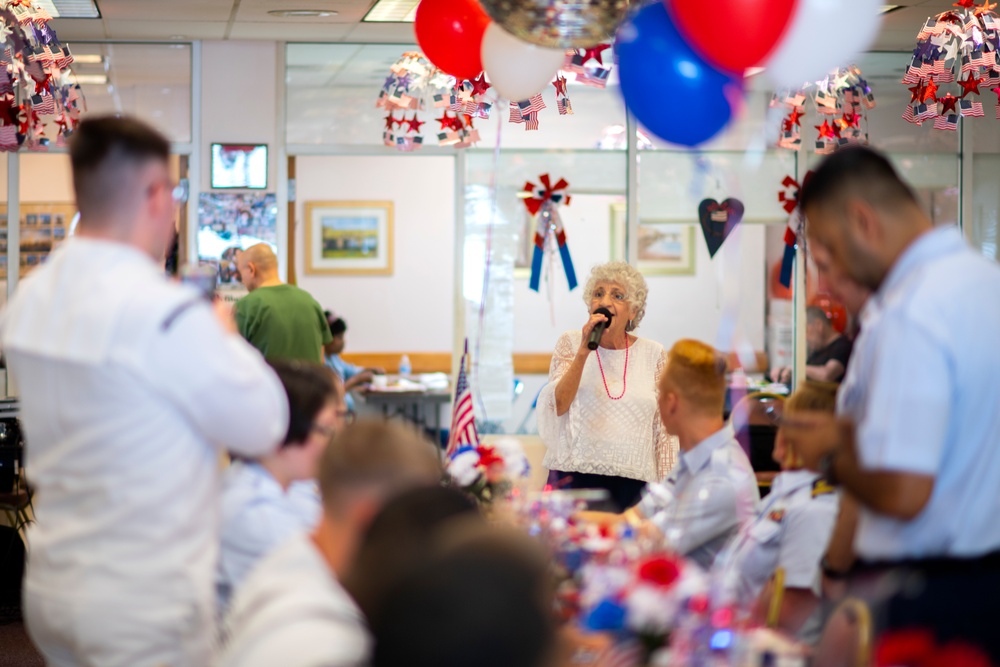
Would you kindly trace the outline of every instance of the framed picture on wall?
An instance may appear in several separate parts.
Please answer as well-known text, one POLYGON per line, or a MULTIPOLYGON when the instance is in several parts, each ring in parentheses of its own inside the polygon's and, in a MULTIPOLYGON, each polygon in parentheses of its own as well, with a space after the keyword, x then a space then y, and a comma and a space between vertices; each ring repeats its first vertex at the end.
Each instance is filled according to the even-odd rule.
POLYGON ((328 202, 305 202, 305 273, 325 275, 393 275, 393 203, 385 201, 328 201, 328 202))
MULTIPOLYGON (((673 221, 640 219, 638 229, 638 256, 632 263, 645 275, 694 275, 696 264, 696 224, 673 221)), ((627 218, 625 205, 611 205, 611 260, 624 260, 626 253, 626 236, 627 218)))

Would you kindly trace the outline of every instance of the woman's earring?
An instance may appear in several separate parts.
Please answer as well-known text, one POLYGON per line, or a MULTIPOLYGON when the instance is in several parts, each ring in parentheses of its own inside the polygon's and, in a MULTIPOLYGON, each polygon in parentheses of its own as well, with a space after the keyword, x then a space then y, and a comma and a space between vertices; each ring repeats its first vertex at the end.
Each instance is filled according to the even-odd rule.
POLYGON ((633 324, 633 320, 629 318, 628 323, 627 330, 630 331, 634 329, 633 324))

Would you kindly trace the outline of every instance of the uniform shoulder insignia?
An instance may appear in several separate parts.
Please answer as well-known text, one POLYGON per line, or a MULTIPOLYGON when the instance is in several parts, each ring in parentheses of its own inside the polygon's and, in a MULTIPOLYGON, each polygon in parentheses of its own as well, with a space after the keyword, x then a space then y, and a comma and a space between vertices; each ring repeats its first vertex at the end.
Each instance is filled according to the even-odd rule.
POLYGON ((780 523, 783 519, 785 515, 785 509, 781 509, 779 510, 772 510, 768 515, 768 519, 776 523, 780 523))
POLYGON ((812 486, 812 497, 816 497, 818 496, 832 494, 836 492, 836 488, 824 479, 817 479, 812 486))

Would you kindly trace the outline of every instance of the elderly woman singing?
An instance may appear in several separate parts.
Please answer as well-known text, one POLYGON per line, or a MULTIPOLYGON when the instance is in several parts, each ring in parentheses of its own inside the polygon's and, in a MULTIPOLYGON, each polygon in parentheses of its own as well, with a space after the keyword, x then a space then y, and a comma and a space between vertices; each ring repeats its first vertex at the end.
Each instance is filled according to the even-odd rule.
POLYGON ((637 270, 624 262, 613 262, 593 268, 583 293, 589 316, 581 331, 570 331, 559 337, 551 362, 549 380, 538 400, 538 430, 548 449, 543 462, 550 471, 550 483, 561 488, 602 488, 607 490, 620 512, 637 503, 646 482, 661 480, 674 465, 677 455, 677 439, 668 435, 661 422, 658 407, 658 381, 667 359, 661 344, 632 335, 644 315, 648 290, 645 280, 637 270), (598 326, 604 326, 596 351, 588 348, 588 340, 598 326))

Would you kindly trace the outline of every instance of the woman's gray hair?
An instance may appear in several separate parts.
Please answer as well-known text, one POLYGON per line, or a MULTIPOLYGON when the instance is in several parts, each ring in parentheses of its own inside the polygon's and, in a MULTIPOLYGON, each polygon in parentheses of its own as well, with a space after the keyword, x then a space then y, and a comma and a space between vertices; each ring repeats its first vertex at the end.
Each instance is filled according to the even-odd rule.
POLYGON ((645 313, 646 302, 648 294, 648 286, 643 276, 636 268, 625 262, 609 262, 593 267, 589 276, 583 294, 584 304, 590 305, 596 285, 600 282, 609 282, 616 283, 624 287, 626 292, 626 299, 635 314, 629 325, 626 326, 626 331, 633 331, 638 327, 645 313))

